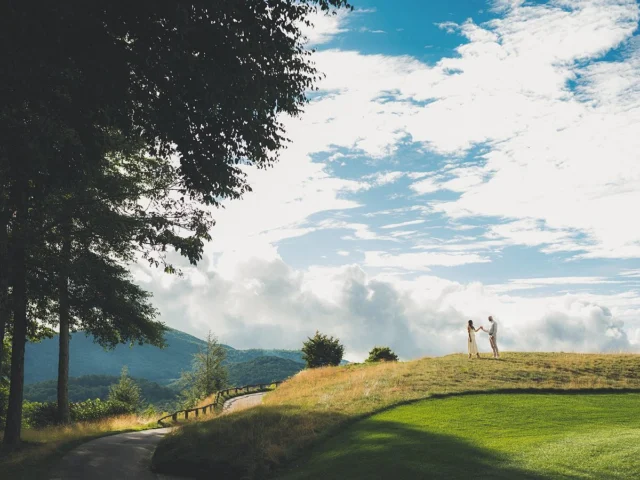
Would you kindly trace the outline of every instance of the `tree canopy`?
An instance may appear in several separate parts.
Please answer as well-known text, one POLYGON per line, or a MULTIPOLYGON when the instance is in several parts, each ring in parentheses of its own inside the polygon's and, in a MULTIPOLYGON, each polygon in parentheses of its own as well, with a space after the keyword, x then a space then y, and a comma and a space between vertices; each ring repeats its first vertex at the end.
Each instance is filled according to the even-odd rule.
MULTIPOLYGON (((134 259, 134 250, 173 272, 173 266, 164 263, 166 248, 172 247, 196 264, 212 223, 198 203, 218 207, 223 199, 237 199, 250 189, 242 164, 264 168, 273 164, 286 141, 281 115, 299 115, 319 74, 311 62, 301 29, 315 11, 349 6, 345 0, 221 0, 202 2, 175 0, 37 2, 33 0, 10 0, 0 3, 0 99, 0 265, 7 267, 0 272, 0 335, 8 328, 12 336, 10 386, 4 442, 11 446, 19 443, 24 376, 24 347, 29 331, 57 317, 63 333, 79 318, 109 344, 131 338, 150 340, 149 332, 132 330, 125 316, 136 313, 150 319, 145 294, 131 285, 121 267, 134 259), (104 297, 96 286, 105 272, 111 275, 110 291, 119 291, 119 301, 104 297), (90 316, 90 305, 100 307, 101 315, 90 316), (151 209, 139 207, 146 200, 154 204, 151 209)), ((61 350, 69 337, 61 334, 61 350)), ((61 378, 65 361, 61 352, 61 378)))

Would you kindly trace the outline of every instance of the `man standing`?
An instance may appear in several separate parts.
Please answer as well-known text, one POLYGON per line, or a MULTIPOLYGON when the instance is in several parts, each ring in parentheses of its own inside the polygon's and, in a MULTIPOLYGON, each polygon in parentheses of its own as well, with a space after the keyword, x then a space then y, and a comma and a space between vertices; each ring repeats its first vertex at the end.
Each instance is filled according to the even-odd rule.
POLYGON ((488 319, 491 325, 489 331, 488 331, 490 343, 493 353, 494 358, 500 358, 498 349, 497 344, 497 334, 498 326, 496 321, 494 321, 493 317, 489 315, 488 319))

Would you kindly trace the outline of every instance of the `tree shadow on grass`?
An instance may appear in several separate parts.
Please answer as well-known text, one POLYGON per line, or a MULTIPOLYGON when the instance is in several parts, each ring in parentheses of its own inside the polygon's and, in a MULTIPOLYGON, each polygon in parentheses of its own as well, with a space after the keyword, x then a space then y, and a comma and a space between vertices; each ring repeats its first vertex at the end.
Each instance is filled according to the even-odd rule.
POLYGON ((299 466, 291 465, 274 477, 282 480, 313 479, 382 479, 405 480, 441 478, 450 480, 461 479, 514 479, 531 480, 548 479, 549 476, 515 467, 506 456, 475 446, 456 437, 422 431, 397 422, 377 421, 361 423, 357 428, 330 439, 314 448, 307 460, 299 466))

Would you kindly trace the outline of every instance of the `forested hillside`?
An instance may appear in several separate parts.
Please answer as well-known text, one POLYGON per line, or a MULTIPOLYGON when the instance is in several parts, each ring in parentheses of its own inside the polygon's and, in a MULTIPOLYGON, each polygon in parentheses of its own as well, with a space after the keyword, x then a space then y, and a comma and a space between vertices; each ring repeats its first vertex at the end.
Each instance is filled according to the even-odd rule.
POLYGON ((283 358, 272 356, 261 356, 246 362, 229 364, 228 368, 230 385, 239 386, 273 382, 287 378, 295 374, 305 368, 304 364, 283 358))
MULTIPOLYGON (((107 351, 94 342, 92 337, 79 332, 73 334, 70 344, 70 376, 75 377, 90 375, 104 375, 119 376, 123 366, 127 366, 132 377, 145 379, 166 385, 178 379, 181 371, 190 370, 193 357, 200 347, 205 345, 204 341, 183 332, 171 329, 165 335, 168 346, 163 349, 147 345, 136 345, 132 346, 120 345, 113 350, 107 351)), ((25 379, 26 384, 56 379, 58 360, 58 338, 54 338, 27 344, 25 379)), ((224 346, 227 351, 226 363, 231 364, 249 361, 261 357, 277 357, 303 363, 301 351, 253 349, 249 350, 237 350, 229 346, 224 346)))
MULTIPOLYGON (((109 393, 109 387, 119 382, 119 377, 107 375, 88 375, 80 377, 70 377, 69 382, 69 395, 70 401, 75 402, 99 398, 106 401, 109 393)), ((151 403, 155 405, 162 405, 174 402, 177 394, 176 390, 145 379, 132 378, 141 389, 141 393, 145 403, 151 403)), ((55 402, 57 398, 57 380, 49 380, 25 386, 25 399, 29 401, 48 402, 55 402)))

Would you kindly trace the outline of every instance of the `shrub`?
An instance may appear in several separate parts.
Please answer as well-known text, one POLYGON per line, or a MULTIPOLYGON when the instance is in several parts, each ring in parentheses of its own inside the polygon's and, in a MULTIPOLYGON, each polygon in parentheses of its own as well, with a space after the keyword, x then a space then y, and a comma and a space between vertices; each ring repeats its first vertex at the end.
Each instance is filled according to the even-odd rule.
POLYGON ((344 346, 340 344, 339 339, 321 334, 317 330, 314 337, 309 337, 307 341, 303 343, 302 351, 304 359, 308 368, 313 368, 325 366, 336 366, 340 364, 344 353, 344 346))
POLYGON ((392 361, 398 361, 398 356, 388 347, 380 347, 376 346, 369 352, 369 356, 366 361, 367 362, 392 361))
MULTIPOLYGON (((94 421, 110 417, 134 412, 130 405, 123 402, 113 401, 103 401, 99 399, 70 403, 70 417, 73 422, 90 421, 94 421)), ((23 402, 23 425, 28 428, 41 428, 55 424, 57 420, 57 402, 23 402)))

